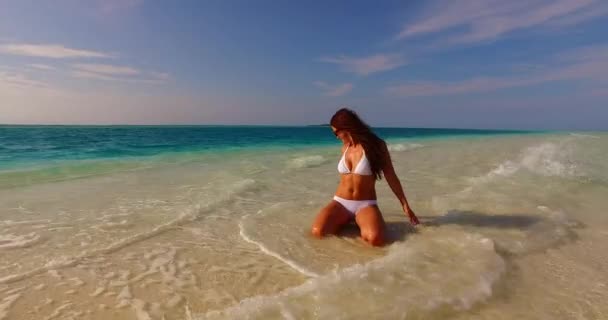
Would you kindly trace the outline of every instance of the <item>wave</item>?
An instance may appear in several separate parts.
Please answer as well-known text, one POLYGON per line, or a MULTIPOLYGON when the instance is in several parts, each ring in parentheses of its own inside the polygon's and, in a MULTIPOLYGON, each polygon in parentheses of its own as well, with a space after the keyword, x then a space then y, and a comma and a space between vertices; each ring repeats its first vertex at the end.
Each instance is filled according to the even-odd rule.
POLYGON ((539 190, 547 181, 538 177, 563 178, 578 178, 584 175, 578 163, 572 160, 571 138, 557 142, 546 142, 523 149, 516 158, 504 161, 484 175, 468 178, 469 185, 458 192, 432 197, 434 211, 448 213, 434 219, 432 223, 439 225, 459 225, 474 232, 478 232, 492 239, 500 250, 511 255, 523 255, 552 248, 577 239, 574 230, 579 224, 569 218, 565 212, 541 205, 554 197, 553 193, 560 190, 539 190), (518 208, 516 213, 512 208, 518 208))
POLYGON ((576 163, 571 159, 570 154, 572 153, 571 149, 562 144, 546 142, 535 146, 529 147, 522 151, 517 160, 507 160, 500 164, 494 169, 482 176, 470 178, 473 184, 488 182, 498 177, 509 177, 523 170, 535 174, 544 176, 565 177, 581 176, 582 172, 576 163))
POLYGON ((0 249, 7 249, 24 248, 29 247, 41 241, 41 237, 37 233, 33 232, 23 235, 16 235, 12 234, 4 235, 0 235, 0 249))
POLYGON ((320 155, 314 155, 312 156, 305 156, 292 159, 287 163, 287 167, 297 169, 316 167, 321 165, 327 162, 327 159, 320 155))
MULTIPOLYGON (((290 259, 284 257, 280 254, 270 249, 260 241, 253 240, 249 235, 248 236, 242 220, 239 224, 239 234, 242 239, 257 246, 264 253, 277 259, 291 267, 293 269, 308 277, 317 277, 320 275, 300 265, 296 262, 290 259)), ((247 215, 243 217, 243 220, 249 216, 247 215)))
POLYGON ((492 240, 477 234, 468 233, 453 227, 436 228, 432 232, 422 232, 409 238, 407 243, 398 243, 391 246, 385 256, 363 264, 359 264, 341 269, 307 280, 304 284, 286 289, 276 295, 251 297, 230 308, 193 316, 192 319, 253 319, 314 318, 331 319, 352 317, 353 314, 373 314, 379 318, 401 318, 405 315, 423 318, 443 309, 466 310, 492 296, 492 287, 500 279, 506 268, 504 261, 496 252, 492 240), (372 299, 379 294, 382 299, 372 299))
POLYGON ((240 193, 257 189, 260 185, 253 179, 244 179, 234 183, 228 191, 229 194, 233 194, 240 193))
MULTIPOLYGON (((104 247, 85 251, 78 255, 72 256, 68 256, 56 257, 48 261, 45 265, 25 271, 20 273, 8 275, 0 278, 0 284, 4 284, 16 282, 48 271, 75 266, 85 259, 104 254, 115 252, 133 244, 153 237, 181 225, 197 219, 204 213, 209 212, 222 205, 232 200, 241 193, 255 190, 259 185, 254 179, 245 179, 236 182, 226 189, 212 201, 203 205, 197 204, 191 206, 180 214, 174 219, 162 224, 158 225, 150 230, 127 237, 114 242, 104 247)), ((31 245, 40 239, 34 235, 28 235, 28 237, 14 238, 7 239, 12 241, 5 243, 6 246, 27 245, 31 245)), ((0 245, 2 244, 3 239, 0 239, 0 245)))
POLYGON ((337 269, 360 263, 364 263, 382 254, 382 250, 375 250, 373 255, 362 254, 365 250, 356 241, 350 242, 345 237, 333 237, 321 240, 315 239, 310 236, 310 223, 314 217, 310 215, 318 210, 318 206, 297 204, 290 202, 279 202, 263 209, 254 214, 249 214, 242 217, 239 222, 239 234, 244 241, 256 246, 260 252, 280 261, 306 277, 315 277, 337 269), (315 263, 310 263, 313 258, 315 263))
POLYGON ((454 210, 429 222, 430 225, 442 226, 457 225, 492 239, 500 251, 513 255, 523 255, 541 251, 574 241, 577 237, 573 229, 581 225, 577 222, 570 219, 563 211, 553 210, 545 206, 537 206, 537 212, 528 214, 492 214, 469 211, 462 211, 454 210))
POLYGON ((104 160, 88 161, 82 160, 80 161, 67 161, 62 164, 54 164, 41 167, 32 167, 24 169, 10 170, 4 170, 0 171, 0 189, 5 188, 11 188, 43 183, 57 182, 94 177, 109 174, 138 171, 152 168, 151 163, 133 160, 132 161, 124 160, 104 160))
POLYGON ((601 137, 593 135, 589 134, 575 133, 569 133, 570 136, 581 138, 587 138, 598 139, 601 137))
POLYGON ((389 144, 388 147, 389 151, 394 152, 401 152, 415 149, 423 147, 425 145, 420 144, 413 143, 409 144, 389 144))

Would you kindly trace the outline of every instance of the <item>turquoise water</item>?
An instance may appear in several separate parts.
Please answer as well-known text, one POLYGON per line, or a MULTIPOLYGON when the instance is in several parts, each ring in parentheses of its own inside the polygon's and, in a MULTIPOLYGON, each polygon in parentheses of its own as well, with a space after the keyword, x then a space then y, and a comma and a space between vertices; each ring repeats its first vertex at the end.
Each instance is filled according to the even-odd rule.
MULTIPOLYGON (((100 175, 116 172, 137 170, 170 163, 189 161, 201 161, 204 156, 239 156, 239 153, 255 150, 279 150, 338 145, 338 142, 327 126, 290 127, 259 126, 0 126, 0 188, 5 188, 100 175)), ((523 134, 527 132, 495 130, 445 129, 402 128, 377 128, 376 133, 386 139, 413 139, 417 140, 515 134, 523 134)))
MULTIPOLYGON (((336 144, 336 140, 328 127, 317 126, 305 127, 230 126, 0 126, 0 170, 6 170, 69 160, 81 160, 114 159, 151 156, 168 153, 193 152, 215 152, 227 150, 251 148, 308 146, 336 144)), ((449 129, 394 128, 377 128, 376 133, 385 139, 398 138, 410 138, 423 139, 456 136, 489 135, 518 133, 514 131, 449 129)))

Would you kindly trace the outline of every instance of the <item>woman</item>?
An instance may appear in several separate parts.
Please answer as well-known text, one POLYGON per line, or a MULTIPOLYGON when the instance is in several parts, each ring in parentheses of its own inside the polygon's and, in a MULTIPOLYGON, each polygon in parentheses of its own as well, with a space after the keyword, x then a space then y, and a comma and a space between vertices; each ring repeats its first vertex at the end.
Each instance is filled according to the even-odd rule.
POLYGON ((333 116, 330 122, 332 130, 338 139, 343 141, 342 156, 338 164, 338 170, 340 174, 340 182, 333 200, 319 212, 312 226, 312 234, 318 238, 328 234, 335 234, 341 227, 353 218, 360 229, 362 239, 372 245, 381 247, 384 243, 384 221, 377 204, 375 188, 375 182, 380 179, 383 173, 390 187, 399 200, 405 213, 409 216, 410 222, 414 225, 420 223, 408 203, 399 180, 395 173, 386 143, 372 132, 369 126, 362 121, 354 111, 342 107, 333 116))

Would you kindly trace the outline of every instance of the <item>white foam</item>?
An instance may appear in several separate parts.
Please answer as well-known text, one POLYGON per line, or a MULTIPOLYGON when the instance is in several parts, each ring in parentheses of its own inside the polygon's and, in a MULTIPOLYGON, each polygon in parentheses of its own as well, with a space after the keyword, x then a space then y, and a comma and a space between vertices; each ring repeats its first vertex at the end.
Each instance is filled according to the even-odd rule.
MULTIPOLYGON (((293 261, 269 249, 261 243, 253 240, 245 233, 245 229, 243 225, 243 219, 239 223, 239 227, 240 231, 239 233, 242 239, 257 246, 262 252, 279 260, 292 268, 300 273, 309 277, 317 277, 320 275, 311 271, 304 267, 299 265, 293 261)), ((244 219, 249 215, 246 215, 242 218, 244 219)))
POLYGON ((293 168, 298 169, 316 167, 321 165, 327 162, 326 158, 320 155, 315 155, 311 156, 306 156, 300 157, 293 159, 290 160, 287 165, 289 168, 293 168))
POLYGON ((111 253, 122 249, 133 244, 150 238, 172 229, 180 225, 197 219, 203 212, 207 212, 231 199, 240 193, 255 189, 258 185, 254 179, 245 179, 231 185, 229 189, 220 196, 216 198, 214 202, 210 202, 204 205, 195 205, 184 211, 176 218, 147 231, 117 241, 105 247, 83 252, 79 255, 71 257, 61 257, 52 259, 43 266, 24 272, 10 275, 0 278, 0 284, 10 283, 22 280, 38 274, 52 270, 74 266, 84 259, 93 257, 98 255, 111 253))
POLYGON ((41 238, 37 233, 33 232, 23 235, 13 235, 15 234, 0 235, 0 249, 7 249, 24 248, 29 247, 39 242, 41 238))
POLYGON ((231 319, 310 318, 333 319, 349 318, 356 314, 372 314, 378 318, 386 319, 401 318, 406 314, 415 318, 428 318, 431 313, 444 307, 460 310, 467 309, 492 295, 492 287, 505 271, 504 261, 495 251, 491 240, 475 234, 464 233, 456 228, 434 229, 433 234, 411 236, 406 243, 392 245, 386 256, 362 265, 356 265, 318 277, 310 279, 300 286, 293 287, 271 296, 257 296, 243 300, 238 305, 219 311, 214 311, 194 317, 198 319, 231 319), (373 299, 378 295, 383 299, 373 299))
POLYGON ((528 170, 547 176, 566 176, 575 174, 576 170, 576 166, 571 163, 563 163, 563 160, 568 161, 563 157, 568 155, 568 150, 554 143, 544 143, 544 144, 526 149, 521 160, 521 164, 528 170))
POLYGON ((401 144, 397 143, 399 144, 389 144, 388 146, 388 150, 392 152, 402 152, 411 150, 419 148, 425 146, 421 144, 412 143, 408 144, 401 144))
POLYGON ((243 179, 233 184, 229 190, 229 193, 232 194, 248 191, 254 190, 255 188, 259 186, 259 184, 253 179, 243 179))
POLYGON ((46 224, 50 223, 50 220, 25 220, 19 221, 5 220, 1 222, 1 223, 6 226, 24 225, 39 224, 46 224))
POLYGON ((500 164, 494 169, 482 176, 470 178, 473 184, 485 183, 493 180, 499 177, 509 177, 522 170, 526 170, 535 174, 546 176, 551 176, 566 177, 579 175, 577 165, 568 159, 570 151, 565 147, 554 143, 542 143, 540 145, 529 147, 522 151, 517 160, 507 160, 500 164))
POLYGON ((132 296, 130 292, 130 290, 128 286, 124 286, 123 288, 117 297, 118 300, 128 300, 132 298, 132 296))
POLYGON ((132 224, 128 222, 129 221, 125 219, 118 222, 106 222, 100 225, 94 226, 94 228, 103 229, 103 230, 118 229, 127 229, 132 227, 132 224))
POLYGON ((45 320, 50 320, 55 318, 61 315, 64 310, 72 306, 74 304, 70 302, 69 302, 60 306, 54 310, 52 314, 48 316, 45 320))
POLYGON ((105 291, 105 287, 100 287, 98 288, 94 291, 94 292, 89 295, 92 297, 96 297, 103 293, 105 291))
POLYGON ((575 137, 582 138, 588 138, 599 139, 600 137, 593 135, 589 134, 575 133, 570 133, 570 135, 575 137))
POLYGON ((576 237, 571 228, 580 225, 575 221, 571 220, 562 210, 552 210, 545 206, 537 206, 541 214, 498 214, 494 215, 463 211, 451 211, 444 215, 435 219, 433 223, 437 225, 460 225, 464 228, 478 232, 492 239, 500 249, 513 255, 523 255, 548 249, 572 240, 576 237))

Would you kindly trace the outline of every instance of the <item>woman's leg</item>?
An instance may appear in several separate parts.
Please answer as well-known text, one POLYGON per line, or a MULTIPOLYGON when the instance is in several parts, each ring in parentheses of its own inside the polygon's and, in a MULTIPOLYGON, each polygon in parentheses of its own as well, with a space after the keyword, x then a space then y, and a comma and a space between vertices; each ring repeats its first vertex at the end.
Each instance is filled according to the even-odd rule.
POLYGON ((319 237, 330 234, 334 234, 338 231, 340 227, 347 223, 351 218, 350 212, 341 205, 341 204, 334 200, 332 200, 329 204, 322 209, 321 210, 315 219, 311 231, 314 236, 319 237))
POLYGON ((360 229, 362 239, 373 246, 380 246, 384 245, 385 223, 381 213, 377 205, 371 205, 361 209, 356 213, 355 220, 360 229))

